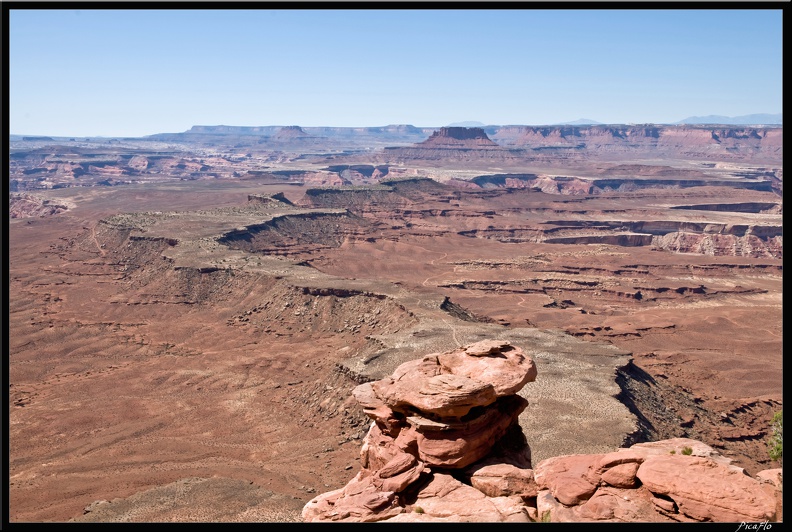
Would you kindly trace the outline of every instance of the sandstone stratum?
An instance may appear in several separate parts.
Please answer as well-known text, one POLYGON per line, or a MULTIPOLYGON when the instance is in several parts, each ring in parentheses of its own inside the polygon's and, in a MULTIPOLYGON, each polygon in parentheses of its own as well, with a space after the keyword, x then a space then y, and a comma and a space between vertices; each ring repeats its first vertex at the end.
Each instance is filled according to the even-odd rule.
POLYGON ((503 341, 486 340, 451 351, 429 355, 400 365, 390 377, 357 386, 352 394, 373 421, 361 447, 361 470, 345 487, 316 496, 301 510, 305 522, 590 522, 774 522, 780 514, 781 488, 763 480, 779 470, 761 471, 755 479, 705 444, 691 439, 679 438, 631 446, 606 453, 565 455, 548 458, 532 467, 530 447, 525 439, 508 435, 528 402, 516 393, 537 378, 536 364, 519 348, 503 341))

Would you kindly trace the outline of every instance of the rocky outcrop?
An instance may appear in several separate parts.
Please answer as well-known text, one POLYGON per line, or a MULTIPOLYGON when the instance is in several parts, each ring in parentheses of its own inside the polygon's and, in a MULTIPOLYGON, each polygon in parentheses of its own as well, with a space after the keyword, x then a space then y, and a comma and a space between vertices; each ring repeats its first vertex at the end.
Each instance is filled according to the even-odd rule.
POLYGON ((364 184, 375 183, 387 176, 390 168, 386 165, 377 165, 379 166, 361 164, 359 165, 347 165, 331 165, 324 170, 337 173, 342 178, 352 183, 359 184, 364 184))
POLYGON ((300 126, 295 125, 293 126, 286 126, 279 129, 279 131, 271 138, 278 140, 289 140, 310 137, 310 135, 303 130, 300 126))
POLYGON ((235 249, 240 249, 250 252, 284 255, 294 254, 307 250, 341 246, 346 240, 365 239, 371 223, 343 211, 326 209, 328 210, 298 211, 274 215, 267 221, 238 228, 228 232, 218 239, 218 242, 235 249))
POLYGON ((536 501, 536 515, 555 522, 606 521, 651 522, 721 522, 774 521, 778 516, 779 510, 775 495, 761 480, 752 478, 741 468, 731 465, 731 460, 722 456, 710 447, 698 441, 686 437, 638 444, 611 453, 590 455, 573 455, 554 457, 536 464, 534 475, 538 490, 536 501))
POLYGON ((484 341, 467 347, 405 363, 398 367, 391 377, 358 386, 352 393, 367 415, 376 421, 364 443, 361 456, 364 467, 378 468, 399 450, 410 450, 427 465, 448 468, 462 468, 486 456, 496 441, 503 436, 527 405, 527 401, 516 395, 523 385, 536 379, 536 368, 532 360, 524 355, 521 349, 499 341, 484 341))
POLYGON ((498 147, 498 145, 489 138, 482 128, 449 127, 443 127, 435 132, 426 140, 417 145, 421 147, 432 148, 469 148, 498 147))
POLYGON ((783 129, 779 127, 754 127, 736 126, 732 127, 635 125, 592 125, 588 126, 507 126, 496 128, 492 131, 492 138, 502 145, 511 146, 547 153, 552 152, 555 156, 588 157, 606 157, 618 154, 629 154, 643 156, 653 153, 657 156, 699 158, 719 158, 733 160, 750 160, 781 161, 783 153, 783 129))
MULTIPOLYGON (((677 174, 672 173, 678 169, 672 169, 668 178, 655 176, 664 174, 669 167, 662 167, 658 173, 642 169, 647 167, 639 165, 622 165, 626 168, 636 167, 641 169, 629 176, 621 176, 593 179, 583 179, 575 177, 517 173, 513 174, 490 174, 478 176, 468 180, 452 178, 447 183, 455 188, 474 189, 520 189, 529 188, 556 195, 598 195, 613 192, 632 192, 648 189, 681 189, 694 187, 713 186, 762 191, 768 192, 774 190, 774 182, 770 176, 751 176, 753 179, 739 180, 727 180, 714 178, 700 172, 679 170, 677 174), (695 177, 679 178, 687 173, 693 173, 695 177), (646 175, 653 177, 635 177, 646 175)), ((700 205, 701 210, 733 212, 762 212, 762 210, 780 209, 780 204, 764 204, 744 203, 746 204, 700 205)), ((700 206, 675 206, 674 209, 696 209, 700 206)), ((624 171, 616 169, 617 173, 624 171)))
MULTIPOLYGON (((387 519, 417 505, 425 512, 436 506, 443 507, 429 514, 441 518, 456 517, 463 520, 505 520, 516 513, 523 518, 528 515, 515 506, 517 501, 494 503, 479 490, 461 483, 442 471, 460 470, 485 457, 516 422, 528 403, 516 393, 537 375, 536 365, 521 349, 506 342, 485 340, 453 351, 432 354, 400 365, 390 377, 358 386, 353 391, 354 397, 374 421, 364 441, 361 453, 362 471, 344 488, 319 496, 304 507, 303 516, 306 521, 371 521, 387 519), (470 514, 473 498, 484 507, 470 514), (460 507, 444 508, 444 503, 460 500, 460 507)), ((486 471, 478 471, 478 480, 487 475, 486 471)))
POLYGON ((518 495, 522 497, 535 497, 539 491, 534 476, 534 471, 529 468, 523 468, 507 463, 496 463, 474 468, 470 477, 471 485, 489 497, 496 497, 518 495))
POLYGON ((771 234, 776 231, 780 233, 778 225, 772 227, 752 226, 741 235, 737 234, 709 233, 697 233, 681 231, 654 237, 651 242, 655 248, 679 253, 692 253, 716 256, 736 256, 760 258, 783 258, 783 237, 779 234, 771 234))
POLYGON ((518 522, 541 521, 566 522, 772 522, 781 516, 781 473, 769 470, 752 477, 710 447, 698 441, 681 438, 638 444, 607 453, 564 455, 541 460, 533 469, 526 440, 515 420, 527 404, 516 392, 538 376, 534 362, 509 342, 488 340, 440 354, 433 354, 402 364, 389 377, 357 386, 352 393, 373 422, 361 450, 362 470, 344 487, 315 497, 301 511, 304 521, 355 522, 518 522))
POLYGON ((468 160, 491 159, 500 160, 516 158, 520 156, 501 146, 491 140, 483 129, 479 128, 449 127, 444 127, 433 132, 431 136, 422 142, 406 147, 385 147, 383 154, 384 160, 396 162, 406 160, 468 160))
POLYGON ((47 199, 36 195, 23 193, 12 193, 9 194, 9 217, 13 219, 16 218, 41 217, 54 215, 68 210, 70 206, 67 202, 62 200, 58 201, 47 199))
POLYGON ((142 155, 136 155, 131 157, 127 164, 128 167, 138 171, 143 171, 147 169, 149 165, 149 159, 142 155))

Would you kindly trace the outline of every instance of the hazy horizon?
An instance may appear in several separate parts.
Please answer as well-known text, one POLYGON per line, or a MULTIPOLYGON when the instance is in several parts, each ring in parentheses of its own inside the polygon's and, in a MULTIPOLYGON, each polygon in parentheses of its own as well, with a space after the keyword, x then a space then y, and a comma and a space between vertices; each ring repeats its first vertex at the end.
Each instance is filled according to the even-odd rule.
MULTIPOLYGON (((10 132, 11 137, 43 137, 66 138, 76 137, 87 138, 143 138, 151 135, 184 133, 194 127, 221 127, 254 128, 283 127, 298 126, 304 129, 337 128, 373 128, 393 126, 411 126, 420 129, 438 129, 444 127, 464 127, 469 128, 480 127, 543 127, 566 126, 578 127, 601 126, 614 126, 645 125, 668 126, 677 125, 681 126, 702 125, 729 125, 740 126, 745 124, 714 123, 710 124, 706 123, 699 124, 674 122, 662 123, 605 123, 601 122, 583 123, 574 123, 578 121, 572 121, 565 123, 558 122, 543 124, 491 124, 471 125, 460 125, 456 123, 436 125, 421 125, 401 123, 360 126, 337 126, 333 125, 305 126, 298 124, 195 124, 181 131, 161 131, 150 134, 134 136, 130 135, 80 135, 70 134, 58 135, 38 132, 34 133, 22 133, 10 132)), ((767 127, 782 127, 782 124, 760 124, 767 127)), ((758 114, 777 114, 775 113, 754 113, 758 114)))
POLYGON ((476 9, 406 10, 124 9, 37 9, 9 8, 9 131, 14 135, 69 137, 133 137, 187 131, 194 125, 338 127, 380 127, 391 124, 440 127, 457 122, 480 122, 487 125, 555 125, 584 118, 607 124, 673 124, 688 117, 714 115, 781 114, 782 102, 782 9, 640 9, 498 10, 476 9))

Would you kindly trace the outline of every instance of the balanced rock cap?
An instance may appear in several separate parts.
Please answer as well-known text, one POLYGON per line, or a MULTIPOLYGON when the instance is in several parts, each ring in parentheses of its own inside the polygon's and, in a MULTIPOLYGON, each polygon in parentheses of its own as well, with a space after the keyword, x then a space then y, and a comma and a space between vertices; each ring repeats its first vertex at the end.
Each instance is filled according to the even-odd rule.
POLYGON ((525 355, 522 349, 500 340, 487 340, 459 348, 440 354, 432 354, 403 364, 396 368, 391 377, 358 386, 352 393, 372 419, 384 422, 389 416, 388 409, 409 415, 417 412, 439 417, 462 417, 469 413, 472 408, 491 405, 500 397, 516 394, 525 384, 536 380, 537 370, 533 360, 525 355))

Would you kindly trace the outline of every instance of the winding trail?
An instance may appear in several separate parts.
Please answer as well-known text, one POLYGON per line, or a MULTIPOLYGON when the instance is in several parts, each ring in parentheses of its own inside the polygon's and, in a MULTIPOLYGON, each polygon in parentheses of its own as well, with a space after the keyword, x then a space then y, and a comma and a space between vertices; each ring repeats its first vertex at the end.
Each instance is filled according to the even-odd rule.
POLYGON ((105 256, 106 255, 106 251, 102 248, 96 236, 96 224, 91 225, 91 236, 101 256, 105 256))
MULTIPOLYGON (((441 272, 441 273, 431 276, 427 277, 422 283, 422 286, 426 286, 426 283, 431 279, 442 276, 443 275, 448 272, 441 272)), ((429 263, 433 263, 433 260, 432 262, 429 263)), ((444 255, 447 256, 447 254, 444 255)))
POLYGON ((456 328, 452 325, 454 324, 449 323, 445 318, 441 317, 441 319, 451 330, 453 340, 456 345, 456 347, 462 347, 462 344, 458 338, 456 334, 456 328))
MULTIPOLYGON (((429 265, 435 266, 435 262, 438 260, 442 260, 448 257, 448 253, 430 250, 422 246, 412 245, 427 252, 434 253, 442 253, 442 257, 439 257, 428 262, 429 265)), ((422 283, 422 286, 426 286, 426 283, 431 279, 442 275, 446 272, 442 272, 439 274, 427 277, 422 283)))

